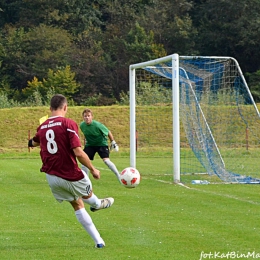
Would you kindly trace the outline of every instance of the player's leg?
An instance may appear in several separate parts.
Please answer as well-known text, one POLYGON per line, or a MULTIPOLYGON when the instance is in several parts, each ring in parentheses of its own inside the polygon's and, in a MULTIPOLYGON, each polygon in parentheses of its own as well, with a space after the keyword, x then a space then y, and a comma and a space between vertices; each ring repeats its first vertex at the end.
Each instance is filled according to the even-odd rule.
POLYGON ((89 205, 94 208, 99 208, 101 205, 101 200, 99 199, 98 198, 92 191, 91 194, 88 196, 83 196, 82 198, 84 203, 88 204, 89 205))
POLYGON ((103 158, 103 161, 113 173, 114 173, 118 180, 119 180, 119 177, 120 175, 118 170, 114 163, 108 158, 103 158))
POLYGON ((70 203, 74 209, 77 220, 80 222, 83 227, 91 237, 94 240, 96 247, 101 248, 105 246, 105 242, 104 241, 101 237, 90 216, 87 212, 84 207, 84 204, 81 198, 78 199, 73 201, 70 201, 70 203))
POLYGON ((112 172, 114 173, 118 180, 119 180, 119 176, 120 176, 119 172, 115 164, 110 160, 109 155, 109 150, 107 146, 103 146, 102 148, 101 146, 98 152, 99 156, 101 157, 103 161, 112 172))
POLYGON ((95 194, 91 194, 93 195, 89 198, 82 197, 84 198, 82 198, 84 202, 90 205, 90 210, 93 212, 103 209, 104 209, 108 208, 112 206, 114 202, 114 198, 111 197, 98 200, 100 202, 98 206, 98 202, 97 204, 96 199, 94 201, 93 197, 97 198, 95 194))
MULTIPOLYGON (((88 156, 91 161, 93 161, 95 153, 96 153, 96 151, 94 147, 86 147, 85 146, 84 151, 88 156)), ((86 166, 82 165, 81 168, 88 176, 88 168, 86 166)))
POLYGON ((88 176, 88 175, 84 173, 84 171, 83 170, 84 177, 83 179, 77 182, 73 183, 73 185, 78 195, 79 193, 82 198, 83 202, 89 205, 90 205, 90 210, 94 212, 101 209, 109 208, 114 203, 114 199, 110 197, 110 198, 99 199, 93 192, 92 189, 92 185, 91 181, 88 176))
POLYGON ((90 210, 94 212, 101 209, 105 209, 111 207, 114 202, 114 199, 110 197, 109 198, 99 199, 92 191, 92 184, 87 174, 83 170, 84 178, 78 181, 71 182, 58 177, 53 175, 46 175, 48 182, 53 194, 57 201, 61 202, 65 200, 70 202, 79 199, 77 198, 82 198, 83 202, 90 205, 90 210))
MULTIPOLYGON (((97 247, 103 247, 105 244, 88 213, 85 210, 83 201, 80 197, 80 190, 83 186, 85 188, 84 192, 86 196, 91 196, 92 192, 91 190, 92 188, 91 182, 85 180, 77 182, 70 182, 68 181, 53 175, 46 174, 46 177, 52 192, 57 201, 61 202, 63 201, 67 201, 71 204, 74 209, 76 217, 81 224, 88 233, 92 238, 94 240, 97 247)), ((101 204, 101 200, 97 199, 97 203, 101 204)))

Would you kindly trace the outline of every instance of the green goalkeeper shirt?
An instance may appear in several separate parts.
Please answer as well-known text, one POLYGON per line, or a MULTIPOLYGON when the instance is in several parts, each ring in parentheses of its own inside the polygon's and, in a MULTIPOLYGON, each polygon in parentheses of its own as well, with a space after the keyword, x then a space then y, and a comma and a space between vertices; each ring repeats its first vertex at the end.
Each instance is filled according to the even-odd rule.
POLYGON ((85 137, 86 141, 86 145, 84 146, 108 146, 108 142, 107 138, 108 136, 109 130, 106 126, 99 122, 94 120, 92 120, 91 124, 86 124, 86 122, 84 121, 80 123, 80 128, 85 137))

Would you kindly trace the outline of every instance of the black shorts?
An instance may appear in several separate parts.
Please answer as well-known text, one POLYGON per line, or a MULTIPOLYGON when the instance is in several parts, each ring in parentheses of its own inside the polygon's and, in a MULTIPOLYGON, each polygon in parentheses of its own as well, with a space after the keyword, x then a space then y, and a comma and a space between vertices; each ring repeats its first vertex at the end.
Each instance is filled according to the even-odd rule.
POLYGON ((100 157, 100 158, 104 159, 102 158, 109 158, 109 150, 108 146, 89 146, 84 148, 84 151, 88 156, 90 160, 93 160, 96 153, 98 153, 100 157))

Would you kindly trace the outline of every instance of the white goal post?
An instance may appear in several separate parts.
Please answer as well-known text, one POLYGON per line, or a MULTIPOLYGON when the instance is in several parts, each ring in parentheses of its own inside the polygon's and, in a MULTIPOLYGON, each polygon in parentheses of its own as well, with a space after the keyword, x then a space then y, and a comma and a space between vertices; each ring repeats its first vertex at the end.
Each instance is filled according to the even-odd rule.
MULTIPOLYGON (((136 168, 137 147, 136 138, 136 108, 137 99, 136 92, 138 87, 148 85, 162 90, 171 88, 171 99, 169 103, 172 107, 171 119, 169 121, 172 125, 172 141, 172 159, 173 179, 174 183, 179 183, 181 178, 181 148, 180 127, 184 128, 186 135, 185 145, 190 147, 196 158, 208 174, 215 175, 225 182, 260 183, 259 176, 254 173, 259 170, 252 169, 253 161, 248 161, 248 155, 245 161, 252 163, 250 171, 246 169, 246 163, 241 159, 233 164, 234 158, 226 164, 225 159, 231 156, 243 153, 249 147, 253 147, 255 153, 260 147, 260 136, 259 132, 260 120, 259 112, 237 61, 231 57, 203 56, 179 56, 177 53, 157 59, 130 65, 129 70, 130 121, 130 166, 136 168), (152 83, 155 79, 155 75, 168 80, 167 84, 162 82, 152 83), (137 76, 139 70, 147 71, 154 76, 137 76), (251 139, 247 138, 249 131, 251 139), (245 175, 252 174, 254 178, 245 175), (238 148, 237 154, 234 152, 238 148)), ((159 107, 163 102, 157 101, 155 105, 159 107)))
POLYGON ((174 125, 173 132, 173 156, 174 182, 180 182, 180 132, 179 121, 180 123, 179 116, 179 58, 177 53, 172 55, 150 61, 145 62, 132 65, 130 65, 129 73, 130 95, 130 166, 136 167, 136 114, 135 83, 135 69, 153 65, 171 60, 172 62, 172 69, 171 67, 173 77, 172 82, 173 118, 174 125))

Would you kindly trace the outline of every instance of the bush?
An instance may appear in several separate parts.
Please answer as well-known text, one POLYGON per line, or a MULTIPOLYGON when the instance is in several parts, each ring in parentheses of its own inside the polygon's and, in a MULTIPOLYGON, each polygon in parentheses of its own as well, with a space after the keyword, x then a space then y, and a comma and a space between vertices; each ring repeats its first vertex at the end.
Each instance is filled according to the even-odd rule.
POLYGON ((5 108, 18 107, 22 105, 18 102, 11 99, 8 99, 7 94, 3 93, 0 93, 0 108, 5 108))

